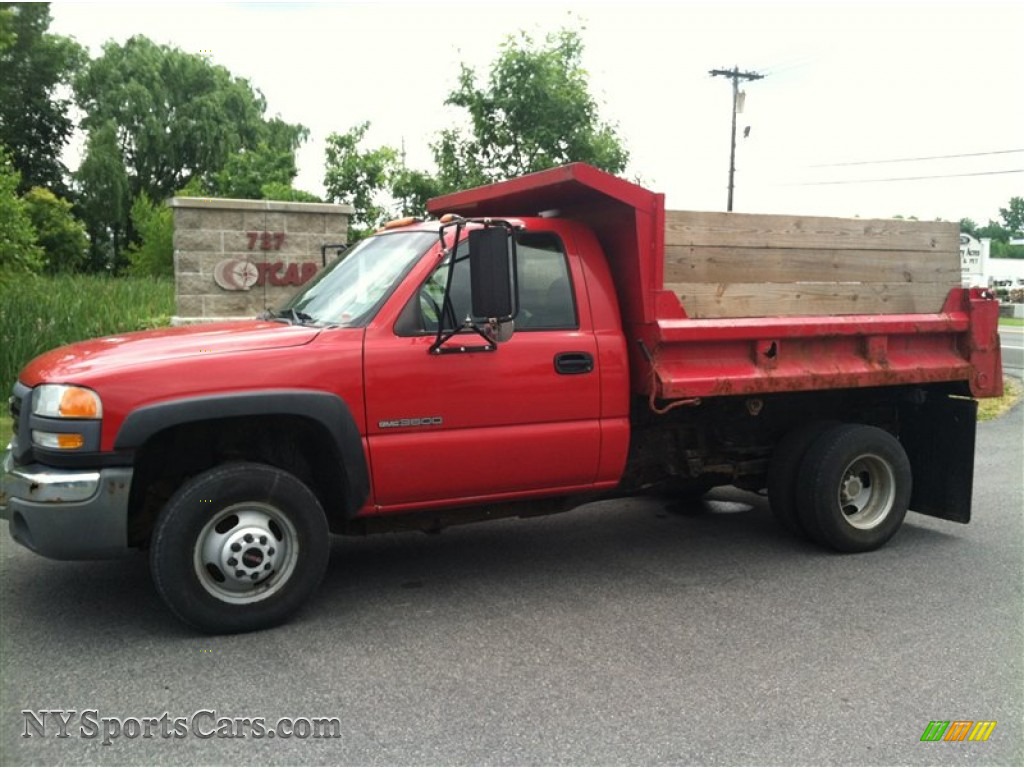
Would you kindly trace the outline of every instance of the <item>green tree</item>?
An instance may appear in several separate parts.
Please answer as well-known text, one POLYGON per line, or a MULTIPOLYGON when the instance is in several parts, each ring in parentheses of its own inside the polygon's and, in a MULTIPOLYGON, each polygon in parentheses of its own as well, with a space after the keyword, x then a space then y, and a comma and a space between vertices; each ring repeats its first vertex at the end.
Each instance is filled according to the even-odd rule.
POLYGON ((979 238, 990 238, 993 242, 1006 243, 1010 237, 1010 232, 1001 223, 991 220, 986 225, 977 228, 975 236, 979 238))
POLYGON ((277 117, 267 122, 264 136, 255 147, 241 149, 229 157, 222 169, 213 175, 210 194, 218 197, 247 199, 263 199, 263 185, 276 184, 290 186, 297 174, 295 152, 308 137, 308 130, 302 126, 286 124, 277 117))
POLYGON ((383 146, 373 149, 363 149, 365 136, 371 124, 365 121, 342 134, 332 133, 327 140, 325 184, 329 201, 349 203, 354 209, 351 231, 354 239, 364 237, 390 218, 426 214, 426 200, 444 191, 437 177, 428 173, 407 168, 401 160, 401 153, 393 147, 383 146))
POLYGON ((330 200, 351 203, 355 209, 353 233, 361 236, 394 215, 423 215, 427 199, 449 191, 480 185, 571 162, 583 161, 613 173, 622 173, 629 157, 613 128, 601 121, 581 63, 582 42, 577 32, 565 30, 547 37, 544 45, 538 46, 525 34, 507 39, 490 70, 486 88, 478 87, 476 73, 463 64, 457 86, 449 95, 445 103, 465 108, 469 115, 468 129, 453 128, 442 131, 432 147, 437 172, 433 173, 406 168, 397 149, 385 145, 371 150, 363 146, 369 123, 363 123, 342 134, 332 134, 328 140, 325 186, 330 200))
POLYGON ((470 114, 469 134, 460 129, 445 130, 433 148, 441 188, 453 189, 501 180, 571 162, 582 161, 616 174, 623 172, 629 157, 614 129, 600 120, 597 104, 589 91, 587 72, 582 67, 583 44, 578 32, 565 29, 547 36, 543 46, 524 33, 506 39, 483 87, 478 85, 475 71, 462 64, 457 87, 448 96, 446 104, 462 107, 470 114))
POLYGON ((34 187, 23 196, 26 210, 36 232, 38 243, 44 253, 46 271, 51 273, 80 271, 87 262, 89 243, 84 224, 73 215, 71 203, 57 196, 49 189, 34 187))
POLYGON ((332 133, 327 137, 325 185, 329 201, 352 204, 354 211, 350 224, 353 239, 363 237, 382 223, 390 214, 389 204, 381 198, 389 192, 391 182, 399 163, 399 154, 394 148, 383 146, 376 149, 361 150, 360 146, 370 126, 370 122, 364 122, 343 133, 332 133))
POLYGON ((261 199, 263 183, 280 183, 289 185, 296 173, 294 152, 275 150, 264 144, 253 150, 242 150, 229 157, 224 167, 213 176, 210 194, 216 197, 243 199, 261 199))
POLYGON ((991 240, 990 253, 991 258, 1007 258, 1024 259, 1024 245, 1010 244, 1010 240, 1024 236, 1024 197, 1011 197, 1008 207, 998 209, 1003 222, 991 220, 984 226, 979 226, 969 219, 962 219, 960 223, 961 231, 972 235, 977 238, 987 238, 991 240))
POLYGON ((38 245, 36 235, 24 202, 17 193, 20 182, 20 174, 15 168, 6 150, 0 145, 0 271, 39 271, 43 263, 43 254, 38 245))
POLYGON ((323 202, 321 198, 311 193, 301 190, 293 188, 291 185, 279 182, 271 182, 264 184, 261 188, 261 199, 292 202, 308 202, 312 203, 323 202))
POLYGON ((139 242, 131 244, 128 249, 128 256, 131 263, 131 273, 135 275, 157 277, 173 275, 173 212, 169 206, 151 201, 146 193, 142 192, 133 203, 130 213, 133 224, 139 236, 139 242))
POLYGON ((438 178, 427 173, 398 166, 392 174, 390 180, 390 193, 397 204, 396 213, 400 216, 421 216, 425 214, 427 201, 431 198, 439 195, 448 190, 443 189, 438 178))
POLYGON ((59 157, 75 126, 69 112, 72 100, 64 93, 72 77, 86 61, 85 50, 73 40, 47 32, 51 19, 48 4, 2 3, 0 7, 0 141, 12 151, 14 167, 21 173, 20 193, 37 186, 53 189, 61 196, 67 197, 66 169, 59 157))
POLYGON ((1006 230, 1010 233, 1010 237, 1017 238, 1024 236, 1024 197, 1011 197, 1008 208, 1000 208, 999 212, 1002 218, 1006 230))
POLYGON ((130 208, 130 182, 117 136, 117 129, 112 120, 93 128, 89 135, 82 163, 74 175, 80 194, 80 205, 90 240, 89 268, 93 270, 107 269, 118 270, 123 267, 122 252, 127 235, 127 219, 130 208))
MULTIPOLYGON (((293 150, 307 136, 304 127, 265 118, 267 106, 263 95, 244 79, 234 77, 226 68, 211 63, 207 58, 135 36, 122 45, 107 42, 100 57, 91 62, 75 80, 76 101, 85 114, 81 124, 90 136, 80 176, 84 195, 94 198, 87 207, 90 230, 107 230, 116 263, 124 244, 135 239, 134 224, 128 214, 128 202, 138 199, 143 192, 153 202, 161 202, 197 178, 208 188, 216 186, 217 176, 232 160, 233 170, 220 180, 252 194, 259 190, 248 183, 249 164, 279 164, 281 151, 293 150), (103 215, 102 197, 94 197, 105 188, 115 191, 126 184, 119 203, 103 215), (119 156, 121 170, 115 168, 119 156)), ((277 178, 284 178, 294 171, 294 158, 290 162, 277 178)))

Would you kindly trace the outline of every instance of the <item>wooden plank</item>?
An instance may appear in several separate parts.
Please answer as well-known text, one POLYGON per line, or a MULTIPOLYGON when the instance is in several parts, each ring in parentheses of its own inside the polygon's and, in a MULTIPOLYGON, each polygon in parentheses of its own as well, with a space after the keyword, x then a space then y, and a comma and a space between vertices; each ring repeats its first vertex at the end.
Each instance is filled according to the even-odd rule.
POLYGON ((864 314, 933 313, 940 311, 948 294, 948 287, 937 283, 802 283, 666 283, 666 289, 676 293, 690 318, 763 317, 864 314))
POLYGON ((893 251, 825 249, 821 250, 692 246, 675 245, 665 247, 665 283, 699 282, 722 283, 745 282, 830 282, 937 283, 952 287, 958 286, 962 280, 959 252, 940 253, 924 251, 893 251))
POLYGON ((678 211, 666 211, 665 245, 698 245, 770 248, 831 249, 851 249, 897 251, 959 252, 959 225, 952 222, 927 222, 891 219, 861 219, 776 215, 678 211))

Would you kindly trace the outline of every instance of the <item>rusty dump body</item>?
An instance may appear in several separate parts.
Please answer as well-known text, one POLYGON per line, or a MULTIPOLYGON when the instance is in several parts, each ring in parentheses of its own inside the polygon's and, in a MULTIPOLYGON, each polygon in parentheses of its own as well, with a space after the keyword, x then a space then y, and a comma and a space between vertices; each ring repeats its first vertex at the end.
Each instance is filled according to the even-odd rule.
POLYGON ((592 230, 605 251, 615 282, 630 350, 632 391, 668 401, 719 396, 957 383, 963 394, 982 398, 1002 394, 997 302, 983 290, 960 288, 958 225, 941 223, 670 211, 664 209, 664 196, 580 163, 434 199, 430 211, 476 217, 553 216, 579 221, 592 230))

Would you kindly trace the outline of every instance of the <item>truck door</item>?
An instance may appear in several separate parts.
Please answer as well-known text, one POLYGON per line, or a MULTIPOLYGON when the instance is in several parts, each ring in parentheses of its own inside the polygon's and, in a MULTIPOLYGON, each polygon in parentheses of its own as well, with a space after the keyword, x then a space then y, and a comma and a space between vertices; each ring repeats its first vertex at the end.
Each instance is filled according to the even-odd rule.
MULTIPOLYGON (((365 346, 365 385, 369 443, 376 505, 383 511, 493 497, 515 497, 537 492, 581 490, 595 482, 601 446, 599 361, 596 340, 585 299, 582 270, 577 259, 567 255, 561 239, 552 233, 519 233, 518 240, 520 307, 514 336, 491 353, 478 351, 431 354, 448 267, 443 264, 421 285, 393 325, 368 327, 365 346)), ((456 259, 451 296, 457 317, 466 317, 469 305, 468 261, 456 259)), ((447 346, 478 346, 482 340, 473 333, 452 338, 447 346)))

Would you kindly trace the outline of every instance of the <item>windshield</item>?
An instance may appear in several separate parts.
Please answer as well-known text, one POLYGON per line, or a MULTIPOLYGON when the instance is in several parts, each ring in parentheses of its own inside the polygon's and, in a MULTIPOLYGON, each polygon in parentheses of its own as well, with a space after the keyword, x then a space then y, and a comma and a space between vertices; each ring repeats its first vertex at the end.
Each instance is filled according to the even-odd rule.
POLYGON ((371 319, 399 281, 430 246, 438 243, 438 233, 429 231, 390 233, 369 238, 360 242, 339 261, 323 272, 316 281, 285 304, 279 315, 292 317, 319 324, 354 326, 364 325, 371 319))

